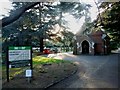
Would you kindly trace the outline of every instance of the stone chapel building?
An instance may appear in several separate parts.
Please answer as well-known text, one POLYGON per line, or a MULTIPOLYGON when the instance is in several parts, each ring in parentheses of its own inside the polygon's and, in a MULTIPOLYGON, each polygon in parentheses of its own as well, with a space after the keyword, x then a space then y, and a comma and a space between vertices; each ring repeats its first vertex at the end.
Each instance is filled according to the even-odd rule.
POLYGON ((80 34, 82 35, 76 34, 74 40, 75 38, 74 45, 73 54, 90 54, 94 55, 99 54, 109 54, 111 52, 110 47, 110 38, 104 31, 100 30, 92 32, 89 34, 80 34))

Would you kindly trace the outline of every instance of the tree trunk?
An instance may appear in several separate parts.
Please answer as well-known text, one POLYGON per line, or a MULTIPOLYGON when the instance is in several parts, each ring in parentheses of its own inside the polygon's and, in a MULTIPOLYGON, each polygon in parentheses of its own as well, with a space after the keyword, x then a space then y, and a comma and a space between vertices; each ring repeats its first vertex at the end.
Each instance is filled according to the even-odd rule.
MULTIPOLYGON (((42 3, 39 3, 39 20, 38 24, 39 22, 42 27, 42 22, 41 18, 42 14, 41 11, 42 13, 42 3)), ((43 39, 45 38, 41 37, 40 38, 40 52, 42 53, 44 49, 44 47, 43 44, 44 46, 43 39)), ((42 34, 43 36, 43 31, 42 34)), ((41 29, 42 29, 42 28, 41 27, 41 29)))
POLYGON ((23 37, 22 33, 24 32, 20 31, 18 39, 19 45, 20 46, 24 45, 23 44, 23 37))
POLYGON ((43 42, 43 38, 40 38, 40 52, 43 52, 44 48, 44 47, 43 44, 44 46, 43 42))

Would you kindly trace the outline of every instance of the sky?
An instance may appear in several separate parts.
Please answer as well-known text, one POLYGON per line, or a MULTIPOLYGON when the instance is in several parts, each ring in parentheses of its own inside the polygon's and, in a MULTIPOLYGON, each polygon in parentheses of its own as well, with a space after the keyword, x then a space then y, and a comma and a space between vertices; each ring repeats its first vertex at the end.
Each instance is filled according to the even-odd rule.
POLYGON ((0 20, 2 18, 1 15, 5 15, 8 16, 8 13, 12 7, 11 1, 10 3, 9 0, 5 0, 3 1, 1 0, 0 3, 0 20))
MULTIPOLYGON (((70 29, 70 31, 74 33, 75 34, 79 31, 84 22, 85 17, 80 18, 82 19, 77 20, 71 15, 66 15, 66 20, 68 21, 70 29)), ((87 0, 82 1, 82 0, 80 1, 91 5, 92 6, 90 10, 91 19, 93 19, 91 21, 95 20, 97 16, 98 13, 97 8, 94 2, 92 2, 92 0, 91 1, 87 0), (88 3, 88 1, 89 1, 89 2, 88 3)))
MULTIPOLYGON (((72 15, 66 14, 65 16, 65 20, 68 21, 69 29, 70 27, 69 31, 73 32, 74 34, 78 32, 79 31, 81 27, 84 22, 84 17, 80 18, 82 19, 76 20, 72 15)), ((0 2, 0 19, 4 18, 1 16, 2 15, 10 16, 9 15, 9 13, 8 13, 12 7, 12 5, 10 1, 8 0, 3 0, 5 1, 1 0, 0 2)), ((97 10, 96 6, 94 2, 94 0, 78 0, 81 2, 89 4, 92 6, 90 10, 92 21, 96 18, 97 14, 97 10)))

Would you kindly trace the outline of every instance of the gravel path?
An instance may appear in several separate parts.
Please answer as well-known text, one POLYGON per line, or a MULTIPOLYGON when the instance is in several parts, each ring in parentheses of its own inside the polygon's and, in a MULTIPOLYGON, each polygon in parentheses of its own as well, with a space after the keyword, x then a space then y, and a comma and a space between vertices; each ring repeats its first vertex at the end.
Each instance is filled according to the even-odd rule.
POLYGON ((116 54, 114 54, 103 56, 99 56, 83 55, 72 55, 72 53, 60 53, 58 54, 52 54, 48 55, 48 57, 52 57, 61 59, 68 60, 72 61, 77 64, 79 68, 77 73, 63 81, 49 88, 118 88, 118 59, 120 55, 116 54))

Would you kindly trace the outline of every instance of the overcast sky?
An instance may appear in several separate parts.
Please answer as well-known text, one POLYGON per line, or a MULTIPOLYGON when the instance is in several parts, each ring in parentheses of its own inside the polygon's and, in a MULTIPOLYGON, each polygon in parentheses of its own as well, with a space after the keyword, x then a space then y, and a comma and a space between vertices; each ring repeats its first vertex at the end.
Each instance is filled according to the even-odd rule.
MULTIPOLYGON (((71 31, 74 33, 75 33, 80 30, 81 27, 84 22, 84 18, 83 16, 80 20, 76 20, 73 16, 68 14, 68 15, 65 16, 65 19, 68 21, 70 30, 71 31)), ((12 7, 12 5, 10 1, 8 0, 3 0, 5 1, 1 0, 0 1, 0 20, 2 17, 2 15, 4 15, 8 16, 10 14, 8 13, 12 7)), ((81 2, 88 3, 86 4, 91 4, 91 6, 92 6, 90 10, 92 21, 96 18, 97 14, 97 10, 96 6, 94 2, 94 0, 78 0, 81 2)))

